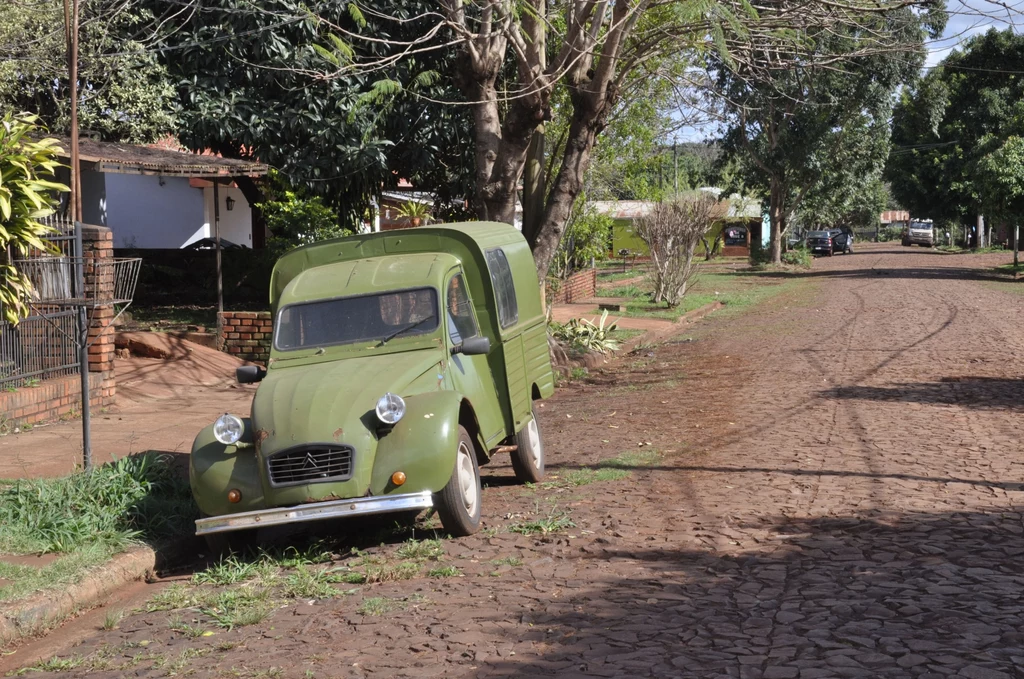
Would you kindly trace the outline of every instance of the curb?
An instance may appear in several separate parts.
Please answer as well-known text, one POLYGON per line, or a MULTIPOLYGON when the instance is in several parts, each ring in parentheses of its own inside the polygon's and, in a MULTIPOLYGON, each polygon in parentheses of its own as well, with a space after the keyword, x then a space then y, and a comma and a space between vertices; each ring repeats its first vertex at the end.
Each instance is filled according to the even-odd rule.
POLYGON ((115 556, 107 563, 87 572, 80 582, 72 584, 61 590, 46 591, 14 603, 0 606, 0 648, 5 648, 12 643, 28 637, 37 636, 58 625, 78 612, 100 605, 107 596, 130 582, 142 579, 156 569, 157 553, 149 546, 140 546, 115 556))

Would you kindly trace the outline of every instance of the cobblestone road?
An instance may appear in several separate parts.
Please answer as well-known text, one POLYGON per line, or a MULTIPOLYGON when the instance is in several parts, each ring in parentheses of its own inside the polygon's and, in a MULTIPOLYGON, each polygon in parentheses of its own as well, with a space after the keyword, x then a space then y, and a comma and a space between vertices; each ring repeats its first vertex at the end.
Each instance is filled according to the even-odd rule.
MULTIPOLYGON (((554 473, 561 475, 632 448, 662 450, 661 460, 623 480, 579 487, 526 489, 503 483, 503 469, 492 474, 484 507, 510 514, 488 517, 489 533, 447 543, 448 559, 464 577, 383 583, 341 600, 287 606, 260 626, 232 632, 237 647, 189 665, 197 677, 280 668, 282 676, 667 677, 814 678, 837 677, 959 677, 983 679, 1024 676, 1024 472, 1019 424, 1024 413, 1021 354, 1024 349, 1024 298, 1006 290, 1016 284, 976 281, 978 268, 1006 260, 948 256, 890 246, 866 246, 853 255, 817 261, 807 286, 794 288, 747 315, 710 317, 692 335, 625 362, 547 402, 542 419, 554 473), (544 537, 499 530, 521 514, 569 511, 576 527, 544 537), (373 618, 355 611, 370 596, 404 599, 405 608, 373 618)), ((145 637, 168 623, 155 615, 139 615, 83 644, 76 652, 145 637)), ((207 641, 168 641, 170 652, 207 641)))

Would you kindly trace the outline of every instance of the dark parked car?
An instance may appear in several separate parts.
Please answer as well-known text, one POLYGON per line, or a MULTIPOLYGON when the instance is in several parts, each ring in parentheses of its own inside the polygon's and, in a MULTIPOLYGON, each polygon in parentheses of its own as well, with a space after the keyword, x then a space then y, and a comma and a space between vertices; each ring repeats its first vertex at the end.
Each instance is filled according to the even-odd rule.
POLYGON ((808 231, 805 238, 808 249, 813 253, 820 253, 832 256, 835 252, 852 253, 853 237, 852 232, 845 232, 839 228, 830 230, 816 231, 808 231))

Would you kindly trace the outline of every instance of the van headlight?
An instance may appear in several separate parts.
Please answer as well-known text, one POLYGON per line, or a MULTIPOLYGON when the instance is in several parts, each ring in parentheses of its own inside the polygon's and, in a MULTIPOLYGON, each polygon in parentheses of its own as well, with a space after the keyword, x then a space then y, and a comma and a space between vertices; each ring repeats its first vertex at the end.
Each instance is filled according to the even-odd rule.
POLYGON ((403 399, 396 394, 389 392, 381 397, 378 401, 375 408, 377 416, 382 423, 389 425, 394 425, 404 416, 406 409, 406 405, 403 399))
POLYGON ((230 414, 226 413, 218 418, 214 424, 213 434, 217 441, 225 445, 234 444, 240 440, 244 432, 244 424, 240 418, 230 414))

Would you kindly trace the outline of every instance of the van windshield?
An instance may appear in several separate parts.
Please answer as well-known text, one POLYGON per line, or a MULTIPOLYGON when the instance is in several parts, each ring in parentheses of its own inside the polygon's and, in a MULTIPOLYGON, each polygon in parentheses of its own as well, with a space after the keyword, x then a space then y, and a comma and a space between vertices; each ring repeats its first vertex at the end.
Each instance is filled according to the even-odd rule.
POLYGON ((914 229, 927 230, 932 230, 932 223, 918 222, 911 222, 910 228, 914 229))
POLYGON ((438 327, 438 293, 433 287, 323 300, 288 305, 279 311, 275 328, 274 342, 276 349, 283 351, 369 341, 382 343, 397 337, 430 333, 438 327))

